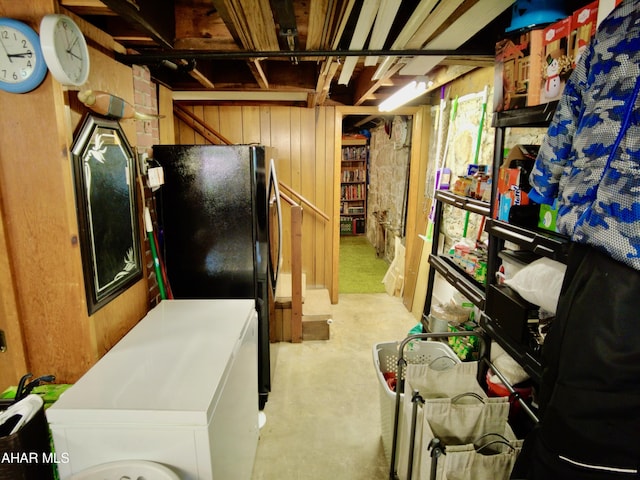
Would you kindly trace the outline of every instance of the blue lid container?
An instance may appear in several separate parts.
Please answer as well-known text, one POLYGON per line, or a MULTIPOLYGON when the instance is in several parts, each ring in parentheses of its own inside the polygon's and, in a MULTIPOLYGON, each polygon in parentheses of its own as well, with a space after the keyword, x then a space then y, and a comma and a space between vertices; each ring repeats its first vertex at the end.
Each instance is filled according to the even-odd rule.
POLYGON ((517 0, 512 7, 512 17, 511 24, 506 30, 506 32, 511 32, 519 30, 552 23, 567 16, 562 4, 556 0, 517 0))

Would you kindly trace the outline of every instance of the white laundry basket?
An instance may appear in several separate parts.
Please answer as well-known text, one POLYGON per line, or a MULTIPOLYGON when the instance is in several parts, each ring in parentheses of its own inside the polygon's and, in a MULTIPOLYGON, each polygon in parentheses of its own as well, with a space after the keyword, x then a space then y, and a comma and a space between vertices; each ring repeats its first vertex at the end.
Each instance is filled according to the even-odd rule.
MULTIPOLYGON (((398 353, 399 341, 373 344, 373 360, 379 382, 381 426, 381 434, 384 451, 387 461, 391 461, 391 450, 393 442, 393 430, 395 410, 396 393, 390 389, 384 376, 387 372, 397 372, 398 353)), ((408 364, 427 364, 438 371, 451 367, 452 362, 459 364, 460 360, 452 349, 446 344, 439 341, 433 341, 415 340, 406 345, 403 357, 408 364)), ((400 405, 402 415, 402 401, 400 405)), ((404 378, 404 370, 401 377, 404 378)), ((403 392, 400 397, 404 397, 403 392)))
POLYGON ((68 480, 120 480, 125 478, 129 479, 144 480, 180 480, 180 478, 175 472, 161 464, 149 461, 139 460, 121 460, 102 464, 91 467, 69 477, 68 480))

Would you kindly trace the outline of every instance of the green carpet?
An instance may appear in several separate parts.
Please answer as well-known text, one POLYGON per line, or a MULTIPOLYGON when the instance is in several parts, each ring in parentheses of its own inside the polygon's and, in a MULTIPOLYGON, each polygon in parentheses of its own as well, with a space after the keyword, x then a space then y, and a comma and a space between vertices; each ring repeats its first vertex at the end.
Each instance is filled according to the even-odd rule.
POLYGON ((385 293, 385 288, 382 280, 390 266, 386 261, 376 256, 375 249, 369 242, 365 236, 343 236, 340 240, 339 275, 339 293, 385 293))

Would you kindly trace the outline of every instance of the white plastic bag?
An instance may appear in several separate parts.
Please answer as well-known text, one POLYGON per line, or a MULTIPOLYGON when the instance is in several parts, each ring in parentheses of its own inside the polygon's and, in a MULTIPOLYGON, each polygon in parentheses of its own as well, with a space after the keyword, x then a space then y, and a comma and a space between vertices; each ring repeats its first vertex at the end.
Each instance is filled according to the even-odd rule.
POLYGON ((539 306, 555 315, 557 305, 566 269, 566 265, 548 258, 544 257, 531 263, 520 270, 510 279, 505 281, 505 284, 512 288, 526 300, 534 304, 539 306))

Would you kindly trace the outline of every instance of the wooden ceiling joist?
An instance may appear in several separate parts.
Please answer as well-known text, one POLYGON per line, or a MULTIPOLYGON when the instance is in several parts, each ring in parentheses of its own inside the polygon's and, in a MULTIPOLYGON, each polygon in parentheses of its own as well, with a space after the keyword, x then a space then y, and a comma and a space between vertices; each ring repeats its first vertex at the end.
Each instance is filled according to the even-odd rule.
POLYGON ((372 99, 372 95, 382 86, 385 86, 388 82, 388 78, 396 74, 404 65, 399 63, 393 66, 387 71, 388 75, 384 78, 374 81, 372 79, 375 69, 371 67, 365 68, 359 77, 354 97, 354 105, 361 105, 366 101, 372 99))
MULTIPOLYGON (((348 50, 361 50, 364 46, 373 25, 380 6, 380 0, 364 0, 348 50)), ((346 58, 338 81, 339 84, 344 85, 348 84, 356 65, 359 57, 351 56, 346 58)))
POLYGON ((474 3, 467 0, 449 0, 446 2, 441 2, 437 5, 420 26, 414 33, 409 41, 405 44, 404 48, 409 49, 419 49, 423 47, 441 27, 443 23, 450 19, 463 3, 474 3))
MULTIPOLYGON (((391 50, 402 50, 425 20, 439 0, 421 0, 409 19, 391 46, 391 50)), ((396 59, 393 57, 386 57, 373 75, 374 79, 382 78, 386 75, 386 71, 395 63, 396 59)))
POLYGON ((260 59, 255 59, 255 60, 248 62, 251 71, 258 85, 261 89, 269 89, 269 82, 262 66, 260 59))
POLYGON ((103 0, 101 1, 120 16, 130 23, 135 25, 152 37, 161 45, 165 47, 173 47, 173 42, 175 38, 175 13, 173 0, 137 0, 133 2, 129 0, 103 0))
MULTIPOLYGON (((483 0, 482 2, 476 1, 471 7, 465 6, 461 8, 462 14, 442 33, 426 44, 425 49, 457 49, 503 12, 512 5, 513 0, 483 0)), ((411 61, 399 72, 403 75, 425 75, 447 57, 437 57, 417 56, 411 61)))
POLYGON ((117 16, 117 14, 107 7, 104 3, 99 0, 60 0, 59 3, 62 7, 73 10, 77 15, 112 16, 117 16))
POLYGON ((107 48, 112 41, 116 60, 129 64, 148 65, 154 79, 173 90, 205 92, 287 91, 305 94, 307 106, 330 104, 372 105, 406 80, 403 75, 424 75, 424 68, 433 69, 443 65, 488 66, 493 64, 493 48, 480 52, 481 44, 464 51, 460 50, 461 41, 482 29, 498 15, 495 11, 504 4, 512 5, 513 0, 415 0, 409 3, 398 0, 57 0, 61 11, 70 11, 90 26, 110 37, 102 42, 88 36, 94 47, 107 48), (391 28, 400 24, 400 33, 392 40, 388 38, 391 28), (451 46, 442 39, 455 37, 459 42, 451 46), (347 87, 330 90, 339 82, 347 87))
POLYGON ((320 105, 325 102, 329 94, 331 83, 339 68, 338 62, 334 59, 328 59, 323 65, 322 71, 318 79, 316 90, 316 105, 320 105))

